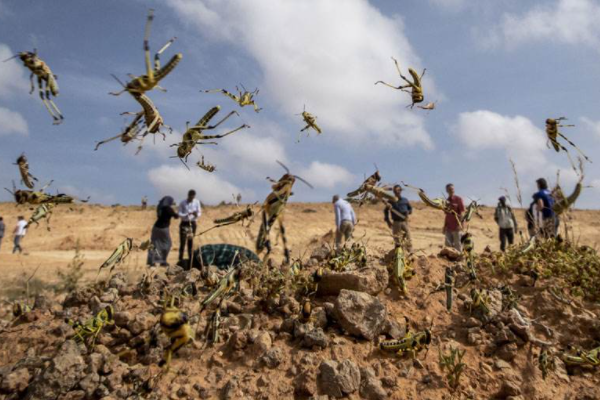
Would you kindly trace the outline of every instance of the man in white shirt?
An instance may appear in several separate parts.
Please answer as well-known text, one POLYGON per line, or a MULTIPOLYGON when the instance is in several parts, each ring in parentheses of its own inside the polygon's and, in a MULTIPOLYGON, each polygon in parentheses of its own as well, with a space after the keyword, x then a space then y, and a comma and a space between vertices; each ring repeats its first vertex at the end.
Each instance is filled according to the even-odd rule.
POLYGON ((186 244, 188 247, 188 259, 191 267, 193 247, 193 240, 197 226, 196 220, 201 216, 201 208, 199 200, 195 199, 196 193, 193 189, 188 192, 188 197, 179 204, 178 213, 181 219, 180 228, 180 238, 179 261, 183 261, 183 256, 186 244))
POLYGON ((351 238, 354 227, 356 223, 356 218, 355 213, 350 203, 336 195, 334 195, 332 200, 334 207, 336 230, 336 249, 340 249, 341 242, 343 236, 345 242, 351 238))
POLYGON ((22 248, 20 244, 22 240, 26 233, 26 229, 27 223, 23 216, 18 216, 18 221, 13 232, 14 236, 14 247, 12 253, 16 253, 17 249, 22 254, 22 248))

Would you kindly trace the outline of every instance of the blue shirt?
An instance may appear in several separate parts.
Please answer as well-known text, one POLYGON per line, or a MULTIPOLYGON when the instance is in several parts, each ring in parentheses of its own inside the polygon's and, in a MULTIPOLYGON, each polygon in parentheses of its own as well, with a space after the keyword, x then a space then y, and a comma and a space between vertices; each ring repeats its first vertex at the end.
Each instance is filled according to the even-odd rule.
POLYGON ((543 203, 542 215, 543 219, 553 218, 555 214, 553 210, 554 200, 549 190, 543 189, 533 195, 533 199, 537 202, 537 200, 541 199, 543 203))
MULTIPOLYGON (((412 207, 407 199, 401 196, 397 202, 389 202, 390 207, 393 211, 391 213, 391 217, 393 221, 405 221, 408 215, 412 213, 412 207)), ((391 211, 387 208, 384 209, 385 221, 390 222, 389 216, 391 211)))

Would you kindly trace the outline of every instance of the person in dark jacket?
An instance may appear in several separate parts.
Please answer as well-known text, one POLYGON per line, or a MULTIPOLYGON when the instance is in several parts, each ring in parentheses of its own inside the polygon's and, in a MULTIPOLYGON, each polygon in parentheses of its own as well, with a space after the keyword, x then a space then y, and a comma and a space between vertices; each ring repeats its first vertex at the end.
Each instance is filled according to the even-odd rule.
POLYGON ((553 208, 555 201, 551 193, 548 189, 547 181, 543 178, 541 178, 536 181, 538 190, 533 196, 535 204, 534 208, 535 212, 534 216, 537 227, 537 232, 539 232, 542 237, 547 238, 555 237, 557 232, 557 219, 553 208))
POLYGON ((154 266, 159 263, 162 266, 168 266, 167 258, 172 246, 172 242, 170 234, 170 223, 172 218, 178 219, 179 217, 178 213, 172 208, 175 203, 173 198, 169 196, 165 196, 160 201, 157 207, 157 219, 153 227, 151 235, 151 241, 154 248, 149 250, 147 260, 147 266, 154 266))
POLYGON ((384 211, 384 218, 386 223, 392 230, 395 246, 403 245, 407 252, 412 252, 412 244, 410 231, 408 223, 408 218, 412 211, 412 207, 407 199, 402 196, 402 187, 399 185, 395 185, 393 189, 394 194, 399 200, 395 202, 388 202, 384 211))
POLYGON ((5 234, 5 225, 3 219, 3 217, 0 217, 0 247, 5 234))

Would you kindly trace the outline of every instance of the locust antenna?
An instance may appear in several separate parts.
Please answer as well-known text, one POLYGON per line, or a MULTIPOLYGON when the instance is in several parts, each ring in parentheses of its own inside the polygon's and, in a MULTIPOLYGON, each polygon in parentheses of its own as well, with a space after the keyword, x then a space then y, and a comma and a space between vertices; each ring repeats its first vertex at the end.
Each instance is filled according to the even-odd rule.
POLYGON ((285 172, 289 174, 290 172, 289 168, 280 161, 278 160, 275 161, 287 171, 285 172))
POLYGON ((116 75, 112 74, 110 74, 124 89, 126 86, 116 75))
POLYGON ((3 62, 7 62, 7 61, 11 60, 20 56, 20 54, 17 54, 5 60, 3 60, 3 62))
POLYGON ((313 185, 312 185, 307 181, 300 177, 295 175, 293 175, 293 177, 299 180, 305 184, 312 189, 314 189, 313 185))

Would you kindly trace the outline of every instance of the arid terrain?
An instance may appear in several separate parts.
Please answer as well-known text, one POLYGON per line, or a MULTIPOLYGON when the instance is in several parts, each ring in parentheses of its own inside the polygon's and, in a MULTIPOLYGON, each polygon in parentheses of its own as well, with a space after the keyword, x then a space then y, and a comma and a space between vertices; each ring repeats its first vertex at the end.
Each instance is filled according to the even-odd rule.
MULTIPOLYGON (((3 301, 0 313, 0 398, 117 399, 121 398, 180 399, 212 398, 235 399, 332 399, 337 397, 376 399, 600 399, 600 378, 593 368, 566 369, 558 358, 556 369, 543 379, 539 367, 540 343, 552 344, 552 351, 565 350, 570 344, 587 348, 600 340, 600 305, 576 299, 555 298, 546 290, 559 281, 542 278, 534 287, 530 277, 478 266, 479 284, 497 296, 493 318, 481 322, 470 309, 469 286, 456 287, 452 312, 447 312, 445 292, 433 289, 443 281, 445 267, 454 263, 438 255, 443 243, 441 213, 416 203, 411 222, 415 254, 410 263, 416 275, 408 280, 408 296, 401 295, 385 269, 393 246, 389 231, 383 222, 382 205, 365 205, 356 209, 359 220, 354 237, 366 243, 368 266, 348 272, 354 280, 332 275, 324 280, 313 302, 313 315, 307 323, 299 317, 299 302, 283 296, 265 304, 258 301, 245 282, 238 293, 224 303, 219 343, 206 346, 203 332, 214 308, 200 312, 198 301, 189 300, 183 305, 197 331, 196 340, 175 354, 169 373, 160 374, 158 365, 168 341, 162 333, 155 348, 147 339, 160 317, 158 286, 198 282, 200 300, 210 292, 196 271, 157 268, 154 280, 141 296, 138 283, 146 269, 144 252, 134 252, 113 273, 118 275, 108 283, 92 286, 101 263, 125 237, 147 240, 156 215, 153 208, 87 205, 61 206, 55 211, 48 231, 45 224, 31 228, 23 243, 24 255, 11 255, 11 234, 4 239, 0 253, 3 301), (93 351, 74 344, 72 328, 63 321, 67 318, 86 320, 109 303, 115 308, 115 325, 103 329, 93 351), (432 330, 431 350, 418 352, 416 360, 381 351, 377 345, 381 340, 403 338, 406 316, 413 331, 432 330), (445 374, 439 367, 439 348, 456 347, 465 351, 465 369, 457 390, 450 392, 445 374), (54 293, 54 288, 62 284, 57 271, 65 271, 78 247, 84 258, 84 275, 75 291, 54 293), (22 301, 26 279, 39 267, 29 289, 31 298, 37 296, 33 310, 15 321, 10 314, 12 300, 22 301), (520 298, 515 309, 504 309, 499 287, 508 283, 520 298), (330 289, 339 283, 351 290, 330 289)), ((315 255, 332 238, 333 213, 331 204, 291 204, 286 208, 285 223, 293 256, 304 259, 307 271, 313 272, 320 262, 315 255)), ((579 243, 595 248, 600 240, 600 211, 572 211, 569 222, 579 243)), ((258 217, 249 229, 236 225, 213 230, 200 237, 201 243, 232 243, 252 248, 259 225, 258 217)), ((492 208, 483 208, 470 225, 478 253, 499 248, 492 208)), ((211 221, 237 210, 234 205, 204 207, 199 232, 212 226, 211 221)), ((1 203, 0 210, 10 232, 17 215, 29 216, 29 209, 1 203)), ((169 261, 174 265, 177 255, 177 223, 170 228, 175 243, 169 261)), ((275 259, 281 259, 281 238, 276 245, 275 259)), ((108 272, 104 270, 97 282, 106 281, 108 272)), ((516 211, 523 228, 523 210, 516 211)))

